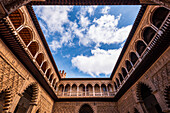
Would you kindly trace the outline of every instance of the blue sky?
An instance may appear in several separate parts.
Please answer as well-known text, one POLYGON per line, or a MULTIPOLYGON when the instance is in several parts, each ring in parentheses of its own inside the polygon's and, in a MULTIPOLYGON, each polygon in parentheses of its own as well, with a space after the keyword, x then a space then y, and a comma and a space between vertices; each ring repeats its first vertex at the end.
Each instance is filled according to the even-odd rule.
POLYGON ((138 12, 139 12, 140 6, 118 6, 113 6, 35 6, 33 7, 39 22, 50 48, 56 63, 59 70, 65 70, 68 78, 74 78, 109 77, 113 69, 118 57, 130 31, 134 22, 138 12))

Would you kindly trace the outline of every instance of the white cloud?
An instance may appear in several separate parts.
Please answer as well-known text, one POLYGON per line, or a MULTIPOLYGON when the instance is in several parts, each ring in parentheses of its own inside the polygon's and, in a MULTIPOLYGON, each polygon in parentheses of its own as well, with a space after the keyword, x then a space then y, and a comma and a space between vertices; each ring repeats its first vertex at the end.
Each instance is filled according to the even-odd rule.
POLYGON ((69 22, 68 16, 68 12, 72 11, 72 8, 74 7, 70 6, 61 6, 63 7, 59 6, 40 6, 42 7, 37 7, 33 8, 35 9, 35 12, 38 16, 40 18, 47 24, 48 30, 51 33, 53 33, 57 31, 61 33, 64 31, 63 23, 64 24, 69 22))
POLYGON ((84 15, 85 16, 87 14, 91 15, 90 16, 94 15, 95 9, 98 7, 96 6, 81 6, 81 8, 79 12, 78 11, 78 15, 84 15))
POLYGON ((81 16, 80 19, 79 24, 84 28, 86 28, 90 23, 90 19, 89 21, 88 17, 81 16))
POLYGON ((91 49, 92 56, 87 56, 79 55, 75 57, 73 57, 71 61, 73 66, 78 68, 81 71, 85 73, 89 74, 93 77, 100 76, 100 74, 104 74, 107 75, 111 73, 115 64, 120 53, 122 48, 109 50, 105 50, 97 48, 98 49, 92 50, 91 49))
POLYGON ((57 51, 57 49, 62 47, 60 43, 58 41, 54 40, 50 43, 52 44, 49 44, 49 45, 53 51, 57 51))
POLYGON ((104 14, 108 14, 109 10, 110 12, 110 8, 111 7, 107 6, 103 8, 102 7, 101 13, 104 14))
POLYGON ((63 56, 65 58, 69 58, 70 56, 70 54, 63 56))
POLYGON ((126 39, 131 29, 132 25, 126 26, 127 27, 118 28, 117 26, 120 19, 121 15, 116 18, 115 17, 114 15, 104 15, 99 18, 100 19, 95 19, 93 20, 94 24, 93 24, 88 28, 90 29, 86 29, 87 31, 84 35, 84 36, 79 37, 79 39, 80 43, 84 45, 84 46, 88 46, 92 43, 96 43, 96 45, 100 45, 102 43, 106 44, 121 43, 126 39))

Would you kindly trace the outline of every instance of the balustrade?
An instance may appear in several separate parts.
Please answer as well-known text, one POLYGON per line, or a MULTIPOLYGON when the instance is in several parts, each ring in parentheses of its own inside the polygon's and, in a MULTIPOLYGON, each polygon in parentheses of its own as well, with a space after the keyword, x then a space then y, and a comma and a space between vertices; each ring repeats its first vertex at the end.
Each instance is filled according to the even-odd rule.
MULTIPOLYGON (((80 88, 78 86, 76 91, 74 90, 75 91, 70 90, 68 91, 60 90, 57 92, 57 96, 66 97, 84 97, 82 96, 87 97, 96 97, 101 96, 99 97, 103 96, 104 97, 113 96, 116 94, 112 91, 114 90, 110 91, 107 86, 106 91, 103 91, 102 88, 100 88, 101 90, 97 92, 95 91, 95 87, 91 88, 94 90, 90 91, 86 90, 82 91, 77 90, 80 88)), ((87 89, 86 87, 85 89, 87 89)))

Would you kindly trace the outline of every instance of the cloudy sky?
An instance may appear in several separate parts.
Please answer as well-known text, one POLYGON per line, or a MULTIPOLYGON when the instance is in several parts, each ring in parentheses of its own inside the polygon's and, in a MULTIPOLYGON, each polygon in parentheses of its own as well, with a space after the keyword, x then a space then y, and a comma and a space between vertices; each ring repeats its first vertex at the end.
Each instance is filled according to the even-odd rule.
POLYGON ((120 53, 134 22, 138 12, 139 12, 140 6, 118 6, 113 6, 35 6, 33 7, 41 27, 51 50, 56 63, 59 70, 63 70, 67 73, 67 77, 75 78, 104 77, 109 77, 112 71, 120 53))

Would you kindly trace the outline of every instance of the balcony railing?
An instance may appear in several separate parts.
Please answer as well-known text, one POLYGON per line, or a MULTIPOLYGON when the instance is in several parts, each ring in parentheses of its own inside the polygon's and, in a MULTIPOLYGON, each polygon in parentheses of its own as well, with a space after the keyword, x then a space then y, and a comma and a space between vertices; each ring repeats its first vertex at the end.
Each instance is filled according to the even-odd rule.
POLYGON ((91 92, 80 92, 74 93, 76 92, 58 92, 57 95, 59 97, 112 97, 116 94, 113 92, 99 92, 97 93, 93 92, 95 93, 91 92))

